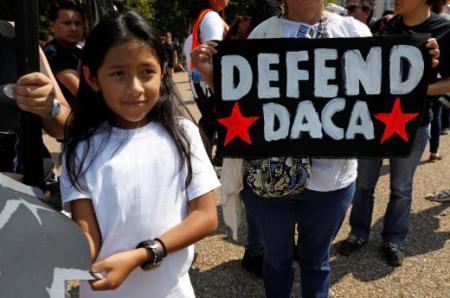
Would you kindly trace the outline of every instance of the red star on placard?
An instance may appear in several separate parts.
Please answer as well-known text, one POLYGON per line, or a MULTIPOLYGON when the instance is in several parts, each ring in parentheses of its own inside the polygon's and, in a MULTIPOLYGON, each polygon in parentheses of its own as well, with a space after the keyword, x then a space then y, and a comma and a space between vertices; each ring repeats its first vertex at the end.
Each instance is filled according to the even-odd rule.
POLYGON ((374 115, 375 118, 382 122, 386 125, 381 141, 381 144, 391 137, 394 133, 398 134, 403 140, 409 142, 409 139, 406 133, 405 125, 410 121, 418 116, 418 113, 402 113, 400 99, 397 97, 394 103, 393 109, 392 109, 391 113, 382 113, 374 115))
POLYGON ((249 127, 259 118, 257 117, 244 117, 241 112, 238 103, 236 102, 232 109, 231 115, 226 118, 217 119, 218 122, 227 128, 227 131, 224 143, 224 146, 227 146, 234 138, 238 137, 245 142, 249 144, 253 144, 252 143, 250 136, 248 132, 249 127))

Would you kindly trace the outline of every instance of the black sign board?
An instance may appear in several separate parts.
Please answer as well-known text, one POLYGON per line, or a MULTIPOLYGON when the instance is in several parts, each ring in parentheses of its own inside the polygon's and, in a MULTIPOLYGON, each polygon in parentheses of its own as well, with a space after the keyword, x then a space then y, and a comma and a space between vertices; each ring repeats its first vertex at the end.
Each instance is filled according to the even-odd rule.
POLYGON ((252 158, 276 156, 361 157, 405 156, 409 154, 425 108, 426 91, 429 79, 431 59, 425 46, 428 36, 393 36, 370 38, 301 39, 282 39, 236 40, 220 42, 213 60, 215 93, 220 95, 215 107, 219 138, 218 154, 223 156, 252 158))

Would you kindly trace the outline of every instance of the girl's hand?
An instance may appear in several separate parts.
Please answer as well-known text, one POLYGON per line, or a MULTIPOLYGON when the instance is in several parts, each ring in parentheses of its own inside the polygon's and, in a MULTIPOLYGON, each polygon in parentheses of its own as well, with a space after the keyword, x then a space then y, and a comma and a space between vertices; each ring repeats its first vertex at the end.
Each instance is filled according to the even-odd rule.
POLYGON ((438 43, 437 42, 435 38, 431 38, 427 40, 427 42, 426 46, 429 50, 429 52, 431 56, 431 62, 432 68, 436 67, 439 63, 440 52, 438 43))
POLYGON ((90 282, 91 288, 95 291, 112 290, 117 289, 134 269, 148 260, 148 254, 146 248, 142 248, 123 252, 112 255, 102 260, 97 262, 92 265, 91 271, 95 273, 100 273, 105 272, 106 274, 105 278, 90 282))
POLYGON ((23 75, 12 88, 14 97, 16 98, 19 108, 24 111, 36 114, 45 119, 51 118, 53 108, 54 90, 52 82, 48 77, 43 74, 38 72, 23 75))
POLYGON ((202 80, 206 82, 212 90, 213 86, 212 61, 212 56, 217 52, 216 48, 218 44, 215 42, 210 41, 201 45, 194 49, 191 53, 191 59, 196 68, 200 72, 202 76, 202 80))

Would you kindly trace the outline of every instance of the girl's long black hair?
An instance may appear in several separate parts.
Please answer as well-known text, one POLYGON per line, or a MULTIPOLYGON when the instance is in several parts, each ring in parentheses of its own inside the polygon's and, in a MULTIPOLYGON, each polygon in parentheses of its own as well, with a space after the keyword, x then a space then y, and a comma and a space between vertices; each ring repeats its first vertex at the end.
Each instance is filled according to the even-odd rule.
MULTIPOLYGON (((192 121, 192 117, 181 101, 171 81, 164 70, 166 60, 164 48, 156 31, 142 16, 133 12, 128 13, 112 16, 102 21, 92 30, 87 39, 82 56, 82 67, 88 67, 92 76, 96 76, 108 51, 115 45, 132 40, 138 40, 144 42, 152 49, 158 58, 163 75, 161 83, 159 101, 150 112, 150 119, 161 124, 173 140, 180 156, 180 171, 183 166, 187 167, 186 187, 192 180, 192 168, 189 137, 177 121, 182 117, 188 116, 192 121)), ((76 102, 66 125, 66 142, 64 147, 65 161, 66 168, 71 184, 81 191, 85 190, 86 186, 83 176, 94 160, 87 160, 89 150, 93 150, 90 138, 101 129, 107 129, 108 137, 112 130, 111 125, 103 125, 106 121, 114 125, 114 114, 106 104, 100 92, 95 92, 88 84, 82 74, 76 102), (82 142, 86 142, 85 151, 77 153, 77 147, 82 142)), ((100 146, 92 156, 95 156, 104 148, 100 146)), ((109 137, 101 144, 104 146, 109 137)))

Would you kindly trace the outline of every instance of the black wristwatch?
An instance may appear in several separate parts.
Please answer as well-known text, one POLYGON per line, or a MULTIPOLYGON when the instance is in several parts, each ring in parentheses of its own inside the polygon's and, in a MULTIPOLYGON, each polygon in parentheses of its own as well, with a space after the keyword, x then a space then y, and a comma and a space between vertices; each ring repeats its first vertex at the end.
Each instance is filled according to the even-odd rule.
POLYGON ((157 240, 146 240, 139 243, 136 247, 136 249, 141 248, 145 248, 151 250, 153 255, 153 260, 151 260, 141 265, 141 268, 145 271, 146 271, 158 268, 161 265, 162 261, 166 254, 165 249, 161 241, 159 239, 157 240))

